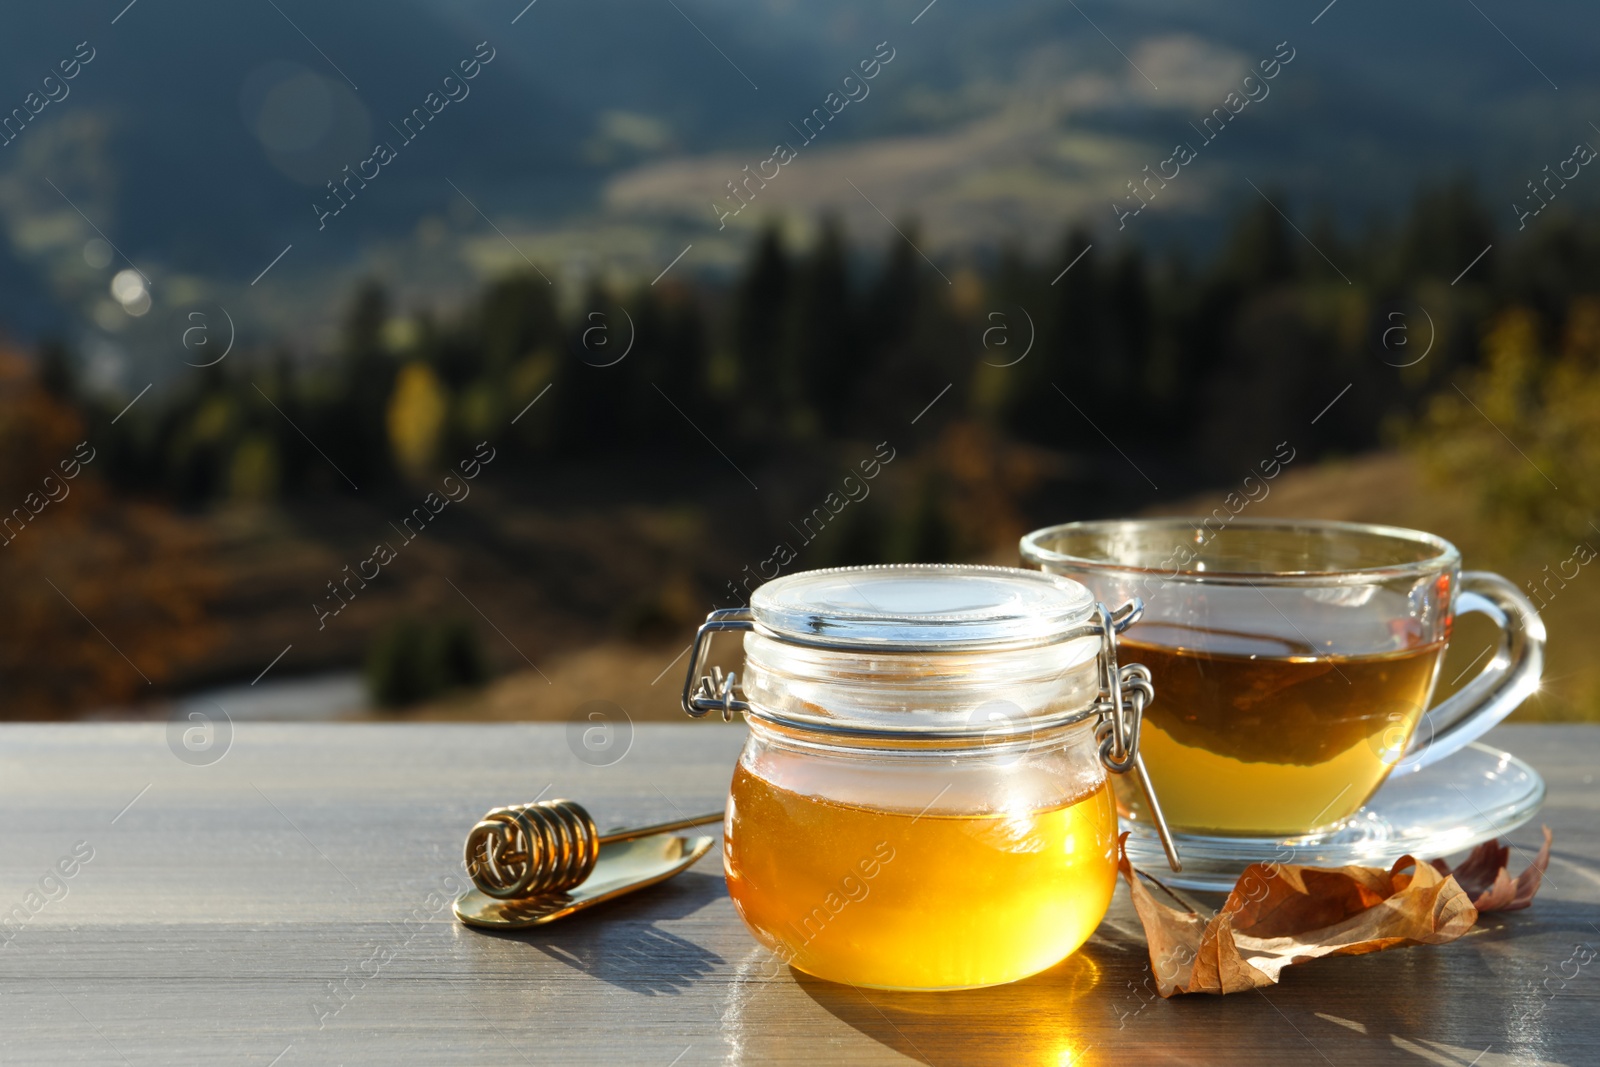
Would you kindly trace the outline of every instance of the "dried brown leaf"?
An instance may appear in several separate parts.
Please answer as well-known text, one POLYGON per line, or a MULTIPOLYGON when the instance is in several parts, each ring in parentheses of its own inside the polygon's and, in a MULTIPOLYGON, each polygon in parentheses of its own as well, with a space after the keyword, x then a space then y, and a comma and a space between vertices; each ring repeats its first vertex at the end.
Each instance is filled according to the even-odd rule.
POLYGON ((1388 870, 1356 866, 1332 869, 1276 864, 1255 864, 1245 870, 1221 910, 1208 920, 1191 911, 1174 908, 1156 899, 1123 853, 1120 866, 1146 934, 1159 994, 1166 998, 1178 993, 1231 993, 1277 983, 1285 967, 1326 956, 1363 954, 1406 945, 1446 943, 1466 933, 1478 915, 1468 896, 1450 875, 1406 855, 1388 870))
POLYGON ((1528 907, 1540 887, 1550 856, 1552 834, 1548 826, 1543 826, 1544 841, 1538 854, 1514 880, 1509 876, 1508 865, 1511 847, 1499 840, 1482 843, 1460 864, 1452 870, 1442 859, 1434 859, 1431 864, 1442 873, 1452 875, 1471 898, 1478 913, 1519 910, 1528 907))

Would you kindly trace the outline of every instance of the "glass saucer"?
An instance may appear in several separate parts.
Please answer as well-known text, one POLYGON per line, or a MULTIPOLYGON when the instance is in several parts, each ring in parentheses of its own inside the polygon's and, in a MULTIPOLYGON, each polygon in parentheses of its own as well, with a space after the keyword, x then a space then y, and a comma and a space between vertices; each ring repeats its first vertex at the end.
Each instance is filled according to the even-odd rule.
POLYGON ((1408 852, 1425 861, 1454 853, 1506 834, 1530 820, 1540 809, 1546 793, 1544 781, 1532 767, 1511 754, 1477 742, 1432 766, 1407 773, 1395 772, 1366 805, 1336 830, 1316 836, 1284 839, 1173 834, 1185 869, 1179 874, 1168 869, 1159 840, 1148 823, 1122 818, 1122 829, 1131 833, 1126 848, 1133 865, 1174 887, 1228 893, 1248 864, 1274 862, 1329 867, 1356 865, 1386 867, 1408 852))

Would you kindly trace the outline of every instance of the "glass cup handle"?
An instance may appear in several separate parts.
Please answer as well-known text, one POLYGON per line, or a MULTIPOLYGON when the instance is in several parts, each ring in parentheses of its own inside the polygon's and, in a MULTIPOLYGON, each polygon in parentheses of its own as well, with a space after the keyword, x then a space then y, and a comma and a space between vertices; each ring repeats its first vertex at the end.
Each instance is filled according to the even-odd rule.
POLYGON ((1455 609, 1456 616, 1475 612, 1487 615, 1501 628, 1500 642, 1489 662, 1471 682, 1423 716, 1396 770, 1413 771, 1426 767, 1460 750, 1503 720, 1538 688, 1542 672, 1546 634, 1545 624, 1530 601, 1511 581, 1490 572, 1470 571, 1461 573, 1460 594, 1455 609))

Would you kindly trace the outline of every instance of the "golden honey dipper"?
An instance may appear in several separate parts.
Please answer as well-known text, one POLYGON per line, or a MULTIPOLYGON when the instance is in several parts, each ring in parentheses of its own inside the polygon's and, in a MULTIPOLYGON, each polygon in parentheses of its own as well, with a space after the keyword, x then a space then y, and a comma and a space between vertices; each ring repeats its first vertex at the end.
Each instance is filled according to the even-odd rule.
POLYGON ((724 813, 720 811, 602 835, 588 812, 574 800, 557 799, 492 809, 472 828, 465 843, 465 867, 477 890, 497 900, 511 900, 560 893, 584 884, 596 867, 602 845, 639 839, 721 821, 724 813))

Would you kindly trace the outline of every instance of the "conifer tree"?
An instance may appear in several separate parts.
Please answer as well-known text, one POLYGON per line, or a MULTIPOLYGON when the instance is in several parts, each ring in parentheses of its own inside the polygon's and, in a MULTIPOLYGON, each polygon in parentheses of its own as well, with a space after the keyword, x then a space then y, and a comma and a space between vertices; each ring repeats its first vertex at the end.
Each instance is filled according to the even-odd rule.
POLYGON ((749 420, 744 427, 748 433, 761 433, 775 425, 799 400, 799 383, 784 372, 783 340, 794 283, 794 270, 778 223, 771 222, 761 232, 735 294, 733 316, 734 350, 736 387, 749 420))

